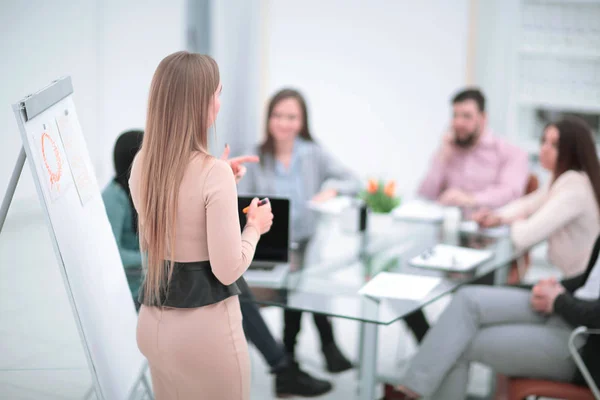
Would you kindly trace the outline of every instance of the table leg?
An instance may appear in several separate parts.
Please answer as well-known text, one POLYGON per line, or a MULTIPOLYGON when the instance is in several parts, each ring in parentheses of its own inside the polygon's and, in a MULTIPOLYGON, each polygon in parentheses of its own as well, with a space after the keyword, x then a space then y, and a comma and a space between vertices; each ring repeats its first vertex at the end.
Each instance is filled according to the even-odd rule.
POLYGON ((373 400, 375 397, 377 371, 378 331, 378 324, 372 323, 362 323, 361 332, 361 349, 359 371, 359 389, 358 400, 373 400))
POLYGON ((360 371, 362 367, 363 348, 364 340, 364 327, 366 323, 362 322, 359 325, 359 333, 358 348, 357 355, 358 353, 357 367, 357 371, 360 376, 360 371))
POLYGON ((510 267, 510 263, 509 265, 501 268, 496 269, 494 272, 494 284, 495 286, 504 285, 507 283, 508 275, 510 267))
POLYGON ((86 392, 83 399, 86 400, 90 400, 95 399, 97 398, 95 390, 95 387, 92 385, 86 392))

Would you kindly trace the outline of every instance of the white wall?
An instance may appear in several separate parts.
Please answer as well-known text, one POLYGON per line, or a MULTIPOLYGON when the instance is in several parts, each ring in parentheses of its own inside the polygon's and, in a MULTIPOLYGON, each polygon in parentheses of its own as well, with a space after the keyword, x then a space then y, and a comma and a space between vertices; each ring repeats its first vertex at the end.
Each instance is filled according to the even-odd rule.
POLYGON ((260 82, 262 59, 261 36, 261 13, 264 8, 264 0, 212 0, 211 5, 211 36, 210 53, 219 65, 223 91, 221 97, 221 109, 216 124, 216 134, 211 132, 210 141, 213 154, 219 155, 226 143, 230 144, 233 155, 246 150, 253 145, 258 134, 261 114, 260 98, 260 82))
POLYGON ((506 136, 515 143, 519 139, 519 135, 513 122, 515 110, 510 108, 514 91, 516 71, 516 50, 518 39, 518 30, 515 21, 520 20, 519 7, 519 0, 504 0, 502 1, 480 1, 478 6, 476 34, 477 38, 475 64, 475 78, 477 83, 484 91, 486 95, 488 116, 490 125, 498 135, 506 136))
POLYGON ((110 178, 113 172, 112 161, 112 152, 115 139, 123 131, 130 128, 144 128, 147 108, 147 98, 153 74, 160 61, 166 56, 176 51, 184 50, 186 25, 185 17, 186 7, 186 0, 169 1, 157 0, 129 0, 124 2, 117 0, 98 0, 102 3, 103 19, 103 40, 101 49, 103 90, 100 94, 103 106, 103 125, 100 134, 103 138, 102 159, 101 165, 108 168, 103 170, 101 176, 105 179, 110 178))
POLYGON ((268 31, 267 42, 268 66, 267 93, 272 93, 284 86, 293 86, 303 91, 308 99, 312 130, 317 139, 363 177, 396 178, 399 182, 399 190, 405 194, 412 194, 421 178, 450 118, 449 100, 454 91, 465 84, 468 25, 468 1, 429 0, 416 2, 377 0, 370 1, 354 0, 269 0, 268 5, 268 31))
MULTIPOLYGON (((211 42, 213 55, 220 64, 224 89, 221 114, 217 122, 217 148, 228 142, 238 151, 259 139, 266 96, 283 86, 292 85, 306 93, 310 107, 312 128, 317 138, 340 158, 363 175, 398 178, 402 192, 410 194, 425 170, 429 157, 449 119, 449 98, 453 91, 464 84, 468 25, 468 0, 449 2, 442 0, 407 2, 344 0, 250 0, 212 1, 211 42)), ((0 64, 0 138, 0 192, 4 190, 21 143, 10 105, 27 94, 40 88, 59 76, 72 75, 74 84, 76 105, 100 183, 105 184, 112 175, 111 151, 116 136, 123 130, 144 125, 148 89, 153 71, 162 57, 185 46, 185 0, 167 3, 159 0, 126 2, 93 0, 46 2, 37 0, 32 3, 5 2, 0 13, 0 52, 4 61, 0 64)), ((17 197, 33 196, 33 187, 29 184, 18 190, 17 197)), ((29 172, 23 176, 30 182, 29 172)))
MULTIPOLYGON (((89 146, 93 148, 97 143, 97 126, 99 121, 97 88, 98 60, 95 49, 99 40, 97 32, 97 20, 93 17, 96 11, 95 1, 72 2, 64 0, 51 3, 39 0, 31 2, 4 2, 0 14, 0 24, 2 31, 0 38, 0 52, 2 59, 0 63, 0 134, 2 146, 0 146, 0 194, 3 194, 21 145, 20 137, 11 105, 27 95, 45 86, 58 77, 71 74, 76 91, 74 96, 89 146)), ((17 199, 35 194, 30 175, 28 170, 22 175, 23 181, 16 194, 17 199)))
MULTIPOLYGON (((158 0, 146 1, 88 0, 76 1, 58 0, 51 2, 38 0, 30 2, 3 2, 0 17, 2 32, 0 36, 0 139, 0 194, 4 194, 20 145, 20 138, 11 105, 26 95, 41 88, 60 76, 72 75, 75 90, 74 97, 83 130, 100 183, 105 184, 112 175, 112 147, 115 139, 122 130, 144 125, 148 89, 153 72, 160 60, 167 54, 184 48, 185 0, 165 2, 158 0)), ((29 171, 23 174, 24 182, 15 193, 18 199, 30 198, 35 195, 29 171)))

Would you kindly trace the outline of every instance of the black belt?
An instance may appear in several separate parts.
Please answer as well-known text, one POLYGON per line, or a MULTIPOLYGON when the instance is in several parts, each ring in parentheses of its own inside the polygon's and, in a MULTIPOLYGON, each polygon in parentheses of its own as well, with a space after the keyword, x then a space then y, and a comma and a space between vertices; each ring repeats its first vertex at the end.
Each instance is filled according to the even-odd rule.
MULTIPOLYGON (((201 261, 199 262, 175 262, 173 266, 173 270, 171 279, 166 289, 161 290, 160 300, 160 304, 151 304, 145 301, 145 282, 139 290, 139 303, 149 306, 160 306, 178 308, 195 308, 217 303, 227 298, 241 293, 236 283, 229 285, 222 284, 213 273, 209 261, 201 261)), ((167 269, 165 263, 165 277, 164 282, 167 282, 166 273, 167 269)))

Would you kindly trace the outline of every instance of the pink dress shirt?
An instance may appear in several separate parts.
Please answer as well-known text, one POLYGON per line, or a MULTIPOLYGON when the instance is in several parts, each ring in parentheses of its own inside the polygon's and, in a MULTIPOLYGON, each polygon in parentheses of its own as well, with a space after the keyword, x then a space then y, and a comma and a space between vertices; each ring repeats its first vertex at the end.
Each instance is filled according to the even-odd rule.
POLYGON ((443 161, 436 155, 428 172, 418 191, 419 195, 432 200, 437 200, 444 190, 452 188, 459 189, 475 197, 476 206, 494 208, 502 206, 522 196, 525 189, 528 177, 528 158, 526 152, 493 135, 490 130, 485 130, 478 143, 472 148, 466 149, 458 148, 447 161, 443 161))

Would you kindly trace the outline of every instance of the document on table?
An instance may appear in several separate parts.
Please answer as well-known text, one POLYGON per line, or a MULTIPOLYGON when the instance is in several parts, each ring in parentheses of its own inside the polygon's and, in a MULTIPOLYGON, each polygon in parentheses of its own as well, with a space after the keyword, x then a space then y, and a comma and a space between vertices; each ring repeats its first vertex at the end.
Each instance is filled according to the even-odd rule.
POLYGON ((494 255, 494 251, 474 249, 443 244, 439 244, 431 249, 427 250, 410 260, 409 264, 416 267, 422 267, 457 272, 463 272, 474 268, 489 259, 494 255))
POLYGON ((412 300, 419 300, 423 298, 441 282, 441 278, 397 273, 381 272, 372 279, 359 290, 359 294, 372 297, 381 298, 390 298, 412 300))
POLYGON ((442 222, 444 218, 444 207, 432 202, 421 200, 412 200, 400 206, 391 212, 393 216, 398 219, 431 222, 442 222))
POLYGON ((345 196, 340 196, 322 203, 311 201, 308 202, 309 209, 322 213, 327 214, 339 214, 348 208, 352 207, 352 198, 345 196))

